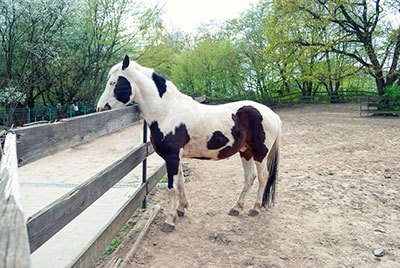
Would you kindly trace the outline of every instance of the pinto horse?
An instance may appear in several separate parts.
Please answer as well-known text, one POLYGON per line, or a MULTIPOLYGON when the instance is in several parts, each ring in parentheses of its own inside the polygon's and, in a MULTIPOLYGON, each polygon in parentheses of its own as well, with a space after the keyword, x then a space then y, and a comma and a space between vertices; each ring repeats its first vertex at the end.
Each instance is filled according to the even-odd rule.
POLYGON ((252 101, 242 101, 229 103, 221 105, 209 105, 201 104, 179 91, 174 84, 149 68, 143 67, 125 55, 124 61, 111 68, 107 85, 97 105, 98 111, 120 108, 134 101, 138 104, 151 131, 151 141, 155 150, 166 162, 170 205, 166 220, 161 229, 165 232, 174 231, 178 216, 183 216, 188 205, 184 189, 181 159, 186 158, 217 160, 228 158, 236 153, 240 154, 245 176, 244 186, 238 200, 230 210, 228 215, 237 216, 244 207, 245 198, 256 177, 259 183, 256 202, 248 214, 252 216, 258 215, 262 206, 267 207, 274 202, 279 158, 279 149, 281 130, 281 122, 279 116, 266 106, 252 101))

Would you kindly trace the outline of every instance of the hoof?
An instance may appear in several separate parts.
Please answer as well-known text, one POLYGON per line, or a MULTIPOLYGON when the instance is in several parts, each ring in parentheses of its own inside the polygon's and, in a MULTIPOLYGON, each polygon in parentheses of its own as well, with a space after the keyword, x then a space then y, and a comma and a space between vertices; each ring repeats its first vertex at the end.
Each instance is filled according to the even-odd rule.
POLYGON ((177 209, 177 213, 178 217, 183 217, 185 214, 186 213, 182 210, 177 209))
POLYGON ((260 212, 255 209, 250 209, 249 213, 248 214, 248 215, 253 217, 258 215, 259 213, 260 212))
POLYGON ((164 233, 168 233, 171 232, 175 230, 175 226, 171 224, 165 222, 162 226, 161 229, 161 231, 166 232, 164 233))
POLYGON ((228 214, 231 216, 239 216, 239 210, 235 209, 236 208, 231 208, 228 214))

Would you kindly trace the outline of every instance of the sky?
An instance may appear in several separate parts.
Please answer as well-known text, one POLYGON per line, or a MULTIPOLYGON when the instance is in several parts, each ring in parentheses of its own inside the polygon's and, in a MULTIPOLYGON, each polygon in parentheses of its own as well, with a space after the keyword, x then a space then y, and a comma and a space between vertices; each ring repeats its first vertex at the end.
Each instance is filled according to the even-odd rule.
POLYGON ((162 18, 167 27, 170 28, 180 29, 184 31, 192 33, 196 31, 196 28, 211 20, 221 20, 230 19, 238 17, 240 13, 251 7, 251 4, 255 4, 258 0, 147 0, 145 4, 158 3, 163 7, 165 13, 162 18))

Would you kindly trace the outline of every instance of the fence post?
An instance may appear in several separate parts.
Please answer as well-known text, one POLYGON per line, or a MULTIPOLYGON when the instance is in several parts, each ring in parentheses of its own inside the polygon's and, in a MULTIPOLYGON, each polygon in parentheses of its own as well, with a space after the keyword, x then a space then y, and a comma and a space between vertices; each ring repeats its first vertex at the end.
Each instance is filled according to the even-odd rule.
MULTIPOLYGON (((147 156, 142 163, 142 183, 146 183, 147 177, 147 156)), ((147 143, 147 124, 145 120, 143 118, 143 143, 147 143)), ((147 198, 145 197, 142 203, 142 208, 146 208, 147 204, 146 199, 147 198)), ((148 191, 148 187, 146 184, 146 195, 147 197, 148 191)), ((146 146, 146 156, 148 153, 148 149, 146 146)))
POLYGON ((31 123, 31 109, 29 108, 27 108, 27 123, 31 123))
POLYGON ((47 121, 52 121, 52 114, 51 107, 48 107, 48 112, 49 120, 47 121))
POLYGON ((0 259, 1 267, 30 267, 29 247, 27 231, 25 219, 21 205, 20 191, 19 191, 17 159, 16 148, 16 134, 8 133, 5 140, 3 157, 0 170, 0 213, 1 217, 0 224, 0 259))

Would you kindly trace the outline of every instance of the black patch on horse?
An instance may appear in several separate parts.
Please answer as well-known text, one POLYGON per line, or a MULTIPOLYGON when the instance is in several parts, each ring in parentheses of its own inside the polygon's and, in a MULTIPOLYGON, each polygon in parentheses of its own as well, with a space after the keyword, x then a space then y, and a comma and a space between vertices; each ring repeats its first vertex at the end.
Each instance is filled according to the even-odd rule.
POLYGON ((158 92, 161 99, 163 95, 166 91, 167 90, 166 85, 166 79, 160 75, 155 72, 153 72, 152 77, 153 80, 158 90, 158 92))
POLYGON ((164 136, 164 135, 159 128, 157 121, 153 121, 150 126, 151 134, 151 141, 155 150, 166 162, 167 171, 168 177, 168 187, 169 189, 173 188, 173 176, 178 174, 179 166, 179 153, 180 149, 184 147, 188 143, 190 139, 186 126, 182 123, 176 127, 174 133, 171 132, 164 136))
POLYGON ((252 106, 244 106, 238 110, 237 114, 242 125, 246 130, 246 144, 251 148, 253 156, 255 161, 261 162, 266 156, 268 152, 268 149, 265 144, 266 135, 262 123, 263 119, 261 113, 257 109, 252 106))
POLYGON ((128 80, 124 77, 120 75, 115 86, 114 91, 114 95, 117 100, 124 103, 125 105, 128 101, 129 102, 132 91, 131 85, 128 80))
POLYGON ((220 131, 215 131, 210 138, 207 143, 207 148, 211 150, 216 149, 218 149, 224 146, 228 143, 229 139, 220 131))
POLYGON ((231 156, 239 151, 245 144, 244 145, 245 137, 245 132, 242 128, 239 120, 237 114, 232 114, 232 119, 234 123, 233 127, 231 129, 231 135, 233 136, 234 140, 233 144, 224 148, 220 151, 219 152, 218 157, 219 159, 223 159, 231 156))
POLYGON ((249 158, 251 154, 255 161, 261 162, 266 156, 268 152, 268 149, 265 144, 265 140, 266 138, 264 129, 262 123, 263 119, 261 114, 255 107, 248 105, 250 106, 244 106, 239 109, 236 114, 232 114, 232 120, 234 121, 234 125, 231 130, 231 133, 234 139, 232 146, 228 146, 221 150, 218 155, 219 159, 228 157, 232 155, 245 146, 247 147, 245 158, 249 158))

